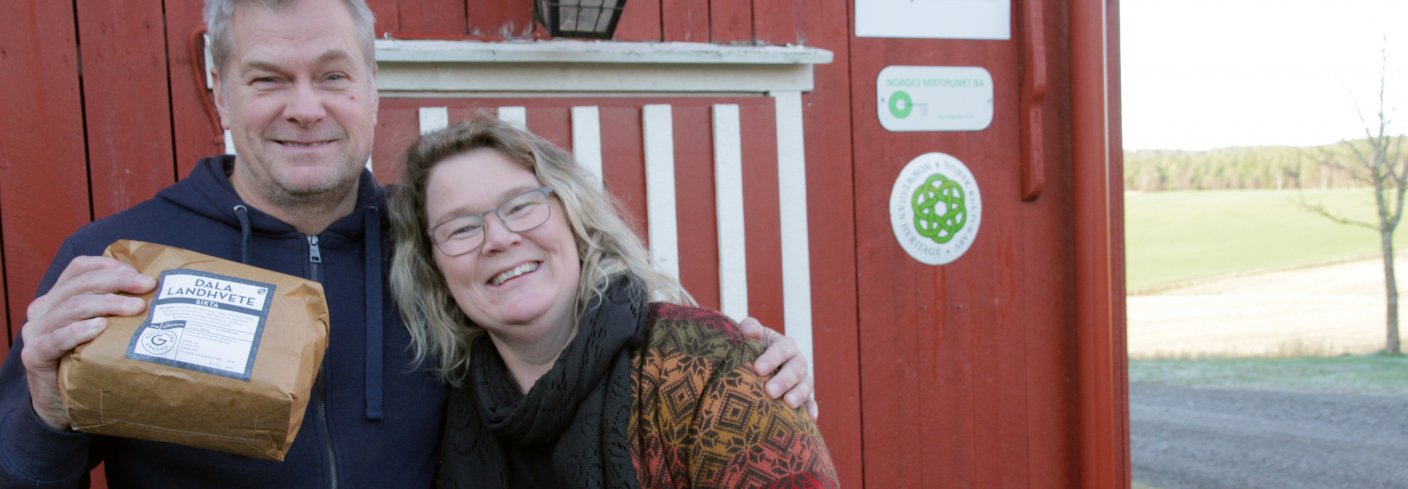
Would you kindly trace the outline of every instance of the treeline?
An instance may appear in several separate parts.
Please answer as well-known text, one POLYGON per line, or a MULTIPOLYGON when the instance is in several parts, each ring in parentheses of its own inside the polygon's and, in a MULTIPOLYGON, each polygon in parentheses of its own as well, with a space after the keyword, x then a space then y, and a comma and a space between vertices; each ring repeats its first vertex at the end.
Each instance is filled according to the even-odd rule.
MULTIPOLYGON (((1352 150, 1342 143, 1311 147, 1269 146, 1224 148, 1205 151, 1159 150, 1125 151, 1124 156, 1124 182, 1126 191, 1323 188, 1362 187, 1368 184, 1355 179, 1358 164, 1352 150)), ((1366 149, 1366 141, 1351 142, 1366 149)))

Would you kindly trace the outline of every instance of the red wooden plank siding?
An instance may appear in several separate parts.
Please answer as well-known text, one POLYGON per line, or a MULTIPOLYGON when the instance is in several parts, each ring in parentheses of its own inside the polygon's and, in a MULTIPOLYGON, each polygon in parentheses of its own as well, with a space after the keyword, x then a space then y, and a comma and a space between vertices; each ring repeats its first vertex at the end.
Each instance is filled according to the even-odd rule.
POLYGON ((803 41, 799 36, 799 17, 803 15, 804 11, 799 9, 799 0, 758 0, 753 2, 752 9, 754 36, 757 42, 761 44, 799 44, 803 41))
POLYGON ((779 217, 777 144, 775 109, 771 98, 740 99, 740 121, 743 162, 743 181, 749 314, 763 323, 781 331, 785 329, 781 259, 782 254, 779 217))
POLYGON ((641 110, 638 105, 612 106, 603 105, 599 108, 604 188, 617 199, 622 210, 628 214, 627 221, 648 246, 648 226, 646 220, 646 196, 641 110))
POLYGON ((662 11, 661 0, 631 0, 625 9, 614 37, 615 41, 635 42, 646 41, 662 41, 662 11))
POLYGON ((1122 226, 1113 219, 1122 218, 1120 133, 1109 128, 1119 124, 1119 65, 1110 57, 1118 55, 1118 2, 1113 0, 1081 0, 1070 5, 1072 94, 1073 108, 1071 119, 1073 134, 1075 214, 1073 232, 1076 248, 1076 325, 1079 348, 1075 374, 1078 379, 1081 462, 1080 481, 1089 488, 1126 487, 1130 482, 1128 393, 1124 313, 1120 298, 1124 297, 1123 277, 1122 226))
POLYGON ((710 0, 710 40, 717 44, 737 44, 750 43, 754 41, 752 17, 752 6, 750 0, 710 0))
MULTIPOLYGON (((947 277, 972 296, 972 306, 962 310, 969 316, 964 323, 972 335, 972 404, 968 408, 973 412, 973 472, 976 487, 1000 487, 1007 483, 1026 483, 1026 470, 1021 467, 1007 467, 1008 448, 1025 443, 1026 419, 1022 412, 1005 409, 1025 404, 1025 393, 1018 389, 1011 398, 1012 387, 1025 387, 1025 378, 1018 374, 1025 361, 1024 349, 1011 347, 1022 343, 1018 325, 1012 322, 1015 292, 1024 285, 1017 278, 1017 265, 1012 254, 1017 244, 1020 214, 1030 206, 1019 201, 1020 165, 1011 163, 1020 161, 1019 144, 1004 144, 1020 134, 1012 120, 1005 125, 1000 122, 989 130, 967 135, 964 139, 965 152, 974 163, 969 165, 982 187, 985 213, 975 250, 955 265, 954 269, 967 269, 965 274, 947 277)), ((1016 66, 1015 49, 989 49, 981 55, 996 67, 1016 66)), ((995 113, 1009 114, 1018 112, 1017 97, 996 97, 995 113)), ((1012 76, 1004 81, 1015 90, 1017 80, 1012 76)), ((1014 69, 996 75, 1016 74, 1014 69)))
POLYGON ((417 35, 436 37, 463 37, 466 33, 466 0, 399 0, 398 5, 398 33, 413 37, 417 35))
POLYGON ((814 91, 803 95, 803 112, 805 141, 812 290, 812 309, 814 348, 812 361, 822 415, 818 421, 843 487, 863 487, 859 340, 857 312, 855 200, 854 175, 856 171, 852 157, 850 98, 842 95, 851 93, 849 73, 849 22, 851 10, 846 2, 826 0, 795 0, 799 19, 797 36, 809 45, 832 51, 832 63, 814 66, 814 91))
POLYGON ((394 182, 405 151, 419 137, 419 119, 418 106, 398 100, 382 98, 380 104, 373 148, 372 165, 374 174, 379 182, 386 183, 394 182))
MULTIPOLYGON (((143 0, 119 4, 93 0, 76 1, 78 31, 85 47, 82 51, 84 106, 89 162, 93 217, 101 218, 123 210, 154 195, 158 191, 175 181, 176 175, 168 82, 166 16, 161 0, 143 0)), ((91 473, 93 487, 106 488, 105 476, 100 466, 91 473)), ((188 74, 186 79, 191 86, 194 75, 188 74)))
MULTIPOLYGON (((1072 186, 1069 172, 1052 170, 1071 166, 1067 153, 1058 157, 1048 152, 1046 186, 1040 198, 1023 212, 1022 230, 1028 236, 1024 241, 1020 258, 1023 287, 1019 313, 1024 329, 1027 362, 1024 367, 1027 380, 1027 451, 1034 456, 1029 458, 1030 484, 1033 489, 1070 487, 1078 476, 1077 459, 1069 456, 1057 457, 1044 455, 1078 452, 1076 414, 1076 395, 1073 385, 1074 364, 1070 353, 1077 350, 1076 338, 1068 328, 1075 313, 1071 270, 1068 265, 1074 261, 1074 247, 1043 241, 1041 237, 1068 236, 1072 225, 1072 186)), ((1050 96, 1046 99, 1065 105, 1060 110, 1070 110, 1064 98, 1050 96)), ((1049 61, 1060 67, 1066 63, 1054 57, 1049 61)))
MULTIPOLYGON (((904 252, 884 239, 892 234, 887 221, 877 217, 861 218, 858 211, 855 226, 857 277, 857 310, 861 327, 884 328, 858 336, 859 359, 863 369, 860 392, 866 408, 863 412, 864 485, 875 487, 927 487, 911 475, 920 473, 923 469, 898 461, 916 458, 911 452, 947 442, 944 438, 925 440, 916 422, 923 411, 936 409, 927 397, 918 394, 932 390, 948 390, 947 386, 923 382, 918 371, 921 367, 912 353, 920 341, 919 334, 934 330, 935 324, 918 325, 920 301, 935 295, 934 282, 914 267, 890 267, 904 258, 904 252)), ((877 189, 888 186, 890 176, 896 174, 900 167, 884 145, 868 145, 864 149, 857 138, 854 165, 867 171, 855 171, 855 206, 874 214, 888 208, 888 202, 877 189)), ((865 113, 865 104, 857 104, 855 113, 865 113)), ((934 461, 925 455, 926 464, 934 461)))
POLYGON ((555 99, 478 99, 452 98, 381 98, 373 155, 373 170, 379 181, 386 183, 394 181, 397 170, 406 150, 419 136, 419 109, 423 107, 446 107, 450 124, 465 120, 480 112, 495 115, 499 106, 522 106, 527 108, 529 129, 566 150, 571 151, 570 103, 555 99))
POLYGON ((489 105, 485 105, 485 101, 458 99, 456 100, 444 100, 437 102, 433 100, 424 100, 421 106, 430 107, 447 107, 447 123, 451 124, 472 118, 481 113, 490 115, 497 116, 497 106, 502 105, 513 105, 499 99, 488 101, 489 105))
POLYGON ((539 101, 540 104, 547 102, 551 105, 527 106, 526 115, 527 129, 570 153, 573 150, 570 113, 571 100, 554 99, 552 101, 539 101))
POLYGON ((714 160, 711 104, 677 104, 672 108, 674 133, 675 183, 680 281, 702 307, 716 309, 720 308, 718 238, 715 203, 714 160))
POLYGON ((386 33, 394 34, 400 31, 399 24, 399 0, 367 0, 367 5, 372 12, 376 19, 376 24, 374 28, 374 32, 377 38, 382 38, 386 33))
POLYGON ((95 218, 105 217, 146 199, 175 181, 169 99, 167 95, 167 73, 162 0, 136 0, 118 3, 101 0, 78 0, 77 5, 79 35, 83 41, 82 60, 84 82, 83 86, 93 212, 95 218))
POLYGON ((0 104, 6 115, 0 118, 0 211, 3 215, 3 241, 7 290, 14 293, 8 297, 9 317, 18 326, 50 260, 64 237, 90 220, 83 126, 73 4, 69 2, 7 2, 0 16, 0 104))
MULTIPOLYGON (((709 0, 662 0, 661 7, 663 30, 663 40, 669 42, 709 42, 709 0)), ((634 3, 628 3, 628 9, 634 7, 634 3)))
MULTIPOLYGON (((923 456, 909 463, 928 461, 932 464, 916 473, 922 482, 931 485, 945 480, 958 487, 978 487, 975 478, 975 414, 971 408, 975 395, 973 382, 975 358, 980 354, 974 351, 973 328, 989 326, 974 322, 971 309, 978 306, 979 297, 966 287, 972 284, 963 279, 979 267, 979 246, 974 246, 964 259, 942 267, 917 266, 915 261, 893 263, 889 266, 914 266, 919 277, 934 284, 934 294, 919 296, 913 304, 928 310, 920 313, 916 332, 922 339, 904 352, 919 361, 919 382, 937 387, 925 390, 922 395, 928 404, 937 405, 940 409, 921 411, 916 419, 891 421, 903 424, 915 424, 920 427, 922 440, 942 440, 928 445, 923 456)), ((931 144, 941 147, 970 164, 977 163, 958 138, 931 137, 931 144)), ((911 144, 901 148, 915 155, 927 149, 911 144)), ((988 239, 985 230, 975 240, 975 245, 988 239)), ((880 194, 888 198, 890 186, 886 185, 880 194)), ((908 158, 895 158, 903 168, 908 158)), ((991 215, 992 206, 985 203, 986 215, 991 215)), ((888 217, 888 213, 877 213, 874 217, 888 217)), ((893 234, 883 237, 894 243, 893 234)))
POLYGON ((489 2, 467 0, 467 31, 470 36, 492 39, 519 39, 531 36, 534 28, 534 18, 533 1, 489 2))
MULTIPOLYGON (((1038 200, 1023 206, 1021 228, 1025 235, 1019 255, 1022 283, 1018 317, 1022 324, 1027 363, 1024 367, 1027 386, 1027 447, 1031 488, 1069 487, 1069 482, 1078 480, 1078 458, 1073 455, 1058 457, 1041 455, 1078 453, 1076 394, 1072 386, 1075 367, 1072 355, 1078 348, 1071 320, 1075 316, 1073 281, 1074 248, 1068 238, 1072 226, 1073 191, 1071 173, 1063 170, 1074 164, 1067 147, 1062 151, 1047 152, 1045 188, 1038 200)), ((1053 76, 1048 89, 1048 127, 1061 127, 1057 114, 1070 114, 1070 97, 1061 95, 1070 93, 1069 77, 1053 76)), ((1064 49, 1048 50, 1049 66, 1068 66, 1070 57, 1064 49)), ((1049 130, 1045 135, 1051 143, 1047 147, 1058 148, 1069 134, 1049 130)), ((1048 20, 1064 11, 1053 9, 1047 12, 1048 20)))
MULTIPOLYGON (((1074 207, 1072 180, 1069 168, 1073 167, 1067 131, 1051 130, 1044 133, 1046 139, 1045 188, 1037 201, 1023 206, 1021 227, 1025 236, 1019 254, 1022 282, 1018 320, 1022 323, 1027 363, 1024 367, 1028 402, 1026 439, 1030 488, 1067 488, 1078 480, 1078 459, 1073 456, 1054 457, 1047 454, 1078 454, 1076 395, 1073 385, 1075 367, 1071 353, 1078 350, 1071 319, 1075 317, 1073 279, 1074 247, 1068 242, 1073 223, 1070 209, 1074 207)), ((1070 56, 1062 36, 1051 34, 1065 31, 1066 6, 1046 1, 1045 28, 1051 46, 1046 50, 1048 67, 1070 66, 1070 56)), ((1050 76, 1046 102, 1044 114, 1048 128, 1065 127, 1063 119, 1071 113, 1069 76, 1050 76)), ((1019 1, 1014 7, 1014 16, 1025 3, 1019 1)))
MULTIPOLYGON (((1026 408, 1025 379, 1020 368, 1025 362, 1025 352, 1021 346, 1021 324, 1013 323, 1012 308, 1017 291, 1026 285, 1017 279, 1017 263, 1010 256, 1018 243, 1020 214, 1031 206, 1018 200, 1021 177, 1019 145, 1013 144, 1020 133, 1013 117, 995 122, 988 130, 964 134, 952 143, 956 156, 967 162, 981 186, 984 212, 979 236, 968 254, 951 265, 942 268, 954 270, 945 276, 951 292, 945 300, 963 298, 968 307, 945 308, 970 335, 966 364, 971 365, 971 374, 967 380, 970 404, 961 408, 971 413, 970 450, 962 452, 971 458, 962 460, 976 487, 1000 487, 1006 484, 1026 484, 1027 472, 1023 467, 1010 467, 1004 455, 1023 452, 1020 448, 1025 443, 1026 417, 1017 407, 1026 408)), ((998 91, 1017 90, 1015 44, 1009 43, 957 54, 955 58, 974 62, 983 58, 993 72, 998 91)), ((1018 113, 1017 97, 995 97, 995 113, 1004 114, 1018 113)))
POLYGON ((197 64, 204 74, 204 61, 199 57, 192 57, 192 34, 202 27, 202 3, 188 0, 166 0, 164 5, 166 29, 167 72, 169 76, 169 96, 171 128, 174 139, 175 178, 184 178, 193 169, 199 158, 223 153, 222 132, 212 120, 199 93, 206 91, 204 77, 197 77, 193 64, 197 64))

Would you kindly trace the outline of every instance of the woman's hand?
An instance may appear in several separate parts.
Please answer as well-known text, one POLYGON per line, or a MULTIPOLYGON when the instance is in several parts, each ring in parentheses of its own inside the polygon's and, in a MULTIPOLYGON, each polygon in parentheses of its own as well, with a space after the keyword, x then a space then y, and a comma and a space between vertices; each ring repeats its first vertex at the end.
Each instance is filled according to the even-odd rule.
POLYGON ((819 412, 814 393, 814 380, 809 370, 808 359, 802 355, 795 341, 784 335, 762 325, 750 316, 739 323, 740 330, 748 337, 762 342, 766 349, 754 362, 755 373, 765 378, 771 375, 765 387, 766 393, 773 399, 781 397, 789 407, 796 408, 805 404, 807 411, 814 421, 818 418, 819 412))

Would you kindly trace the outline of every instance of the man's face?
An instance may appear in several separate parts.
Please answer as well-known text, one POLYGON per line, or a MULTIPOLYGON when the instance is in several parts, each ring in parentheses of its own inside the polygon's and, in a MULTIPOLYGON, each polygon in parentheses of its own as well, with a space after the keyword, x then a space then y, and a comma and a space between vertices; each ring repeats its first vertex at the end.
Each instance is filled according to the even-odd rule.
POLYGON ((339 198, 353 188, 371 150, 378 104, 374 83, 375 66, 368 66, 350 12, 337 0, 303 0, 278 11, 257 5, 245 5, 235 12, 231 25, 232 51, 214 82, 218 108, 224 125, 232 132, 238 160, 233 178, 236 188, 250 203, 280 205, 339 198))

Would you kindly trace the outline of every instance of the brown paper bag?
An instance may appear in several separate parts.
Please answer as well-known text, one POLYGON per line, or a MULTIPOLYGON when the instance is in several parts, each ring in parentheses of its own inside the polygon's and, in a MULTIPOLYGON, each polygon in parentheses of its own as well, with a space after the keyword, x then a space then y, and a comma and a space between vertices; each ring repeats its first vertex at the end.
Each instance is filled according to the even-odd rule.
POLYGON ((321 285, 315 282, 177 248, 123 239, 110 246, 104 254, 135 267, 139 272, 159 279, 157 289, 142 297, 149 302, 146 314, 132 317, 108 317, 108 328, 93 341, 77 348, 62 360, 59 374, 61 392, 72 428, 82 432, 167 442, 282 462, 299 429, 327 344, 329 314, 321 285))

